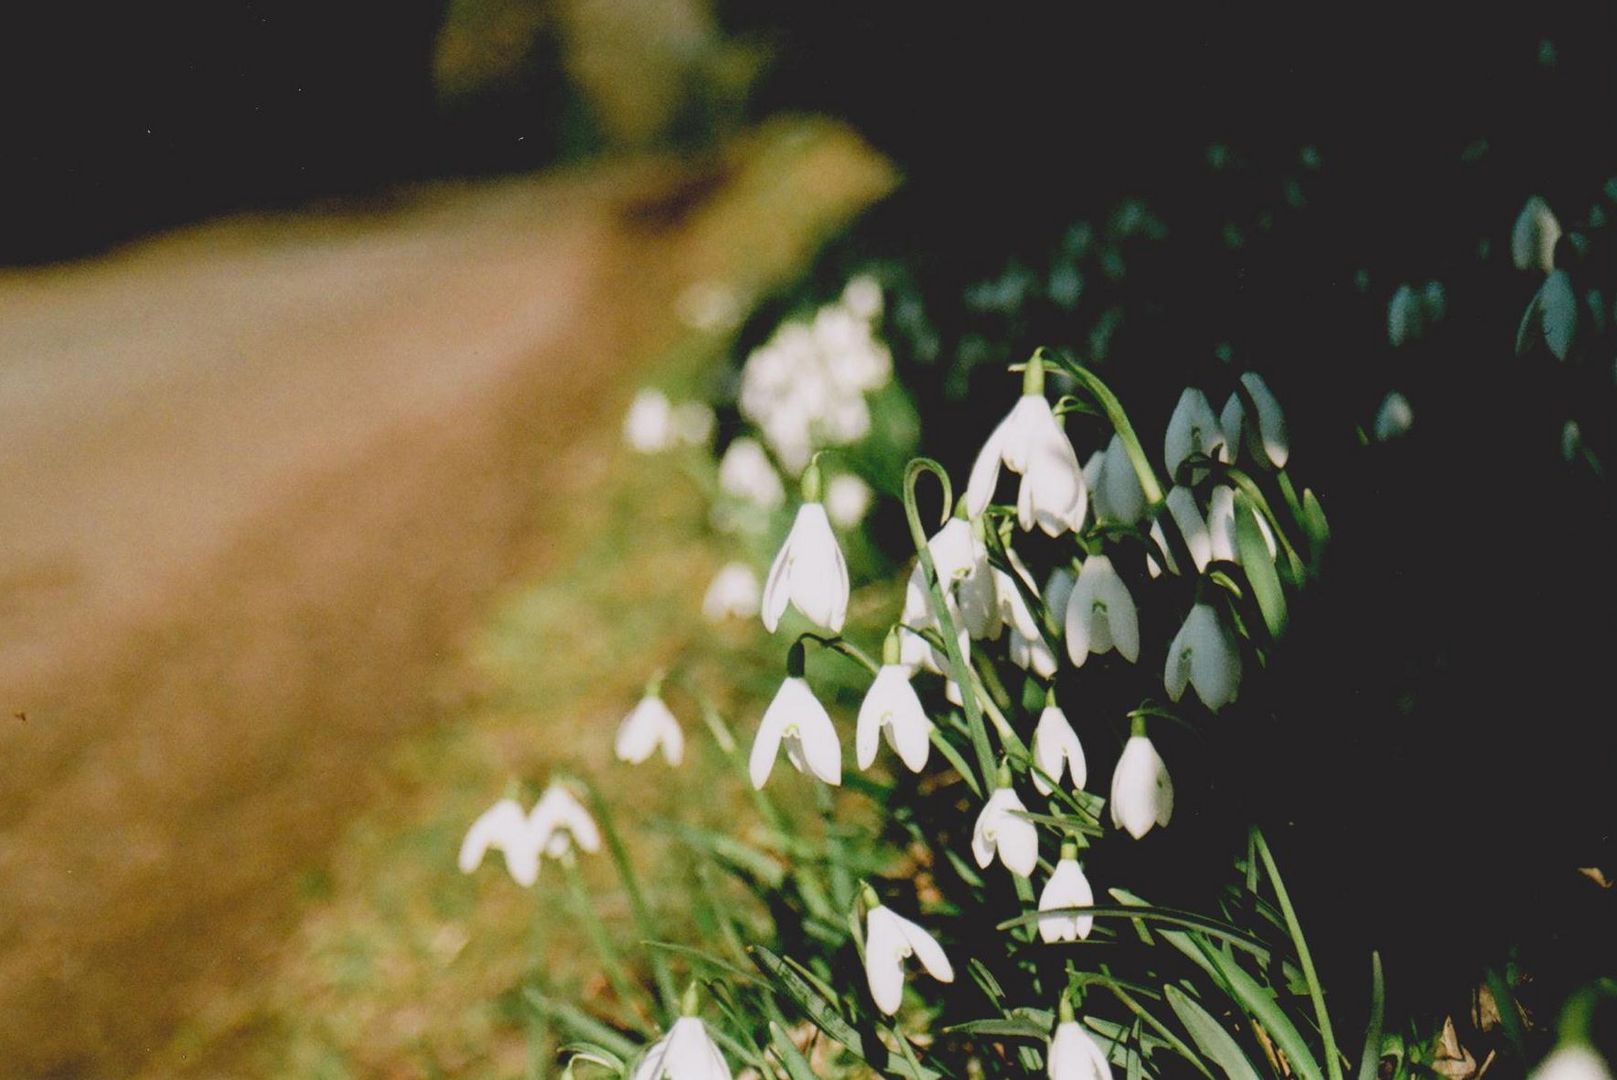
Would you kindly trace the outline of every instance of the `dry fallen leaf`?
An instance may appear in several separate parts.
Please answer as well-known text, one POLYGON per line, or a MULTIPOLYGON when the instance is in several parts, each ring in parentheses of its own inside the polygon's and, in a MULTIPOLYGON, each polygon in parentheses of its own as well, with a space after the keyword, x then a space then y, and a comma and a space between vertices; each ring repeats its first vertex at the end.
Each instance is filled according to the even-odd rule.
POLYGON ((1580 867, 1577 871, 1603 889, 1609 889, 1613 887, 1613 883, 1600 867, 1580 867))
POLYGON ((1475 1080, 1478 1074, 1477 1064, 1471 1053, 1460 1044, 1452 1017, 1446 1017, 1443 1028, 1437 1037, 1431 1069, 1447 1080, 1475 1080))

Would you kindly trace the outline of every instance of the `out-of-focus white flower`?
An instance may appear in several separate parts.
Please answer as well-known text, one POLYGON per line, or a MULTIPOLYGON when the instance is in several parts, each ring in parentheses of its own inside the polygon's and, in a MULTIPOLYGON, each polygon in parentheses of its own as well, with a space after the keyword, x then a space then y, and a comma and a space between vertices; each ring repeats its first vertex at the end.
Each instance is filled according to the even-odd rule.
POLYGON ((874 493, 868 484, 858 476, 842 473, 832 478, 827 485, 825 503, 828 515, 833 524, 844 529, 852 529, 863 521, 873 501, 874 493))
POLYGON ((1056 705, 1051 693, 1038 721, 1033 738, 1032 755, 1038 770, 1032 773, 1033 784, 1041 795, 1049 795, 1053 789, 1051 781, 1059 784, 1064 773, 1069 774, 1072 787, 1076 790, 1083 789, 1087 776, 1087 767, 1084 752, 1078 737, 1062 709, 1056 705))
POLYGON ((694 1016, 683 1016, 676 1021, 665 1035, 650 1046, 632 1076, 632 1080, 732 1080, 731 1070, 702 1020, 694 1016))
POLYGON ((1068 654, 1075 666, 1082 666, 1090 653, 1103 654, 1114 648, 1129 662, 1137 662, 1140 644, 1137 611, 1131 595, 1107 556, 1097 553, 1085 560, 1065 608, 1065 631, 1068 654))
MULTIPOLYGON (((1212 557, 1211 538, 1207 524, 1196 504, 1192 490, 1183 486, 1176 486, 1168 492, 1165 501, 1166 507, 1183 538, 1197 573, 1203 570, 1212 557)), ((1169 572, 1177 575, 1182 572, 1159 521, 1153 523, 1150 534, 1164 554, 1169 572)), ((1153 578, 1160 576, 1161 570, 1154 558, 1148 557, 1147 562, 1148 571, 1153 578)))
POLYGON ((902 1002, 904 974, 903 960, 915 956, 929 975, 942 983, 953 983, 954 970, 942 948, 931 934, 918 925, 875 901, 872 893, 867 899, 865 954, 865 968, 872 997, 879 1008, 887 1015, 896 1014, 902 1002))
POLYGON ((1520 270, 1537 270, 1547 273, 1554 269, 1554 248, 1562 233, 1560 224, 1548 205, 1541 197, 1534 195, 1527 200, 1513 226, 1511 237, 1511 252, 1513 265, 1520 270))
POLYGON ((1071 1008, 1063 997, 1060 1018, 1050 1044, 1048 1067, 1049 1080, 1112 1080, 1112 1072, 1107 1056, 1087 1030, 1074 1019, 1071 1008))
POLYGON ((572 792, 562 783, 552 783, 529 813, 528 822, 534 841, 545 854, 553 858, 560 858, 571 850, 574 844, 587 853, 599 852, 601 840, 598 828, 593 818, 572 792))
POLYGON ((798 772, 808 771, 829 785, 840 785, 842 773, 841 746, 835 726, 801 674, 801 660, 789 661, 789 670, 796 668, 797 673, 788 675, 765 712, 756 735, 749 761, 749 774, 755 788, 762 789, 772 770, 780 747, 784 742, 788 760, 798 772))
POLYGON ((637 764, 645 761, 660 747, 667 763, 676 766, 682 762, 684 744, 683 733, 676 718, 657 692, 652 690, 626 715, 617 732, 614 747, 615 756, 621 761, 637 764))
POLYGON ((1256 424, 1246 414, 1245 405, 1239 392, 1232 393, 1221 414, 1220 421, 1226 442, 1225 460, 1234 462, 1244 447, 1252 456, 1277 468, 1283 468, 1289 457, 1289 437, 1284 414, 1277 400, 1258 373, 1246 372, 1239 378, 1257 408, 1256 424))
POLYGON ((675 436, 679 442, 691 446, 705 445, 712 435, 715 425, 715 417, 712 409, 702 402, 691 401, 681 403, 673 408, 672 419, 675 436))
POLYGON ((1052 571, 1046 582, 1042 595, 1047 609, 1053 613, 1065 613, 1077 576, 1068 565, 1058 565, 1052 571))
MULTIPOLYGON (((1092 888, 1077 859, 1077 847, 1069 841, 1063 845, 1060 859, 1040 895, 1038 908, 1042 912, 1068 908, 1093 906, 1094 898, 1092 888)), ((1092 931, 1094 918, 1091 914, 1042 914, 1038 921, 1039 934, 1045 943, 1064 941, 1087 940, 1092 931)))
POLYGON ((965 499, 970 516, 980 516, 991 502, 1002 464, 1022 476, 1017 499, 1018 524, 1025 532, 1037 525, 1051 537, 1081 528, 1087 505, 1087 486, 1074 449, 1042 391, 1042 360, 1036 357, 1029 364, 1030 376, 1037 365, 1038 377, 1024 380, 1024 392, 1008 416, 996 427, 981 450, 970 473, 965 499))
POLYGON ((706 591, 703 601, 703 613, 711 621, 717 622, 729 618, 752 618, 760 612, 761 587, 756 574, 749 565, 732 561, 720 569, 706 591))
POLYGON ((673 408, 667 397, 656 389, 647 388, 639 391, 631 403, 624 422, 624 438, 633 450, 648 454, 662 452, 672 447, 676 443, 677 433, 673 408))
POLYGON ((930 754, 930 736, 933 725, 911 683, 911 670, 902 663, 889 661, 881 667, 865 697, 858 715, 856 731, 856 759, 860 769, 868 769, 874 762, 879 737, 883 737, 910 771, 918 773, 924 769, 930 754))
POLYGON ((1192 608, 1183 625, 1170 644, 1165 669, 1165 686, 1172 701, 1180 701, 1187 684, 1191 685, 1208 709, 1215 712, 1236 699, 1240 683, 1242 666, 1239 648, 1232 635, 1223 625, 1213 607, 1204 603, 1197 603, 1192 608))
POLYGON ((1111 786, 1110 811, 1114 826, 1123 829, 1136 839, 1142 838, 1154 826, 1167 826, 1171 820, 1174 798, 1172 782, 1165 764, 1141 724, 1137 722, 1134 732, 1126 743, 1115 770, 1111 786))
POLYGON ((1387 442, 1405 435, 1411 429, 1414 417, 1411 404, 1405 396, 1395 390, 1387 394, 1379 407, 1373 423, 1375 439, 1380 442, 1387 442))
MULTIPOLYGON (((1221 486, 1214 488, 1210 496, 1207 522, 1211 543, 1211 559, 1241 563, 1236 534, 1234 489, 1221 486)), ((1254 517, 1267 547, 1271 562, 1277 553, 1276 540, 1264 515, 1255 513, 1254 517)))
POLYGON ((1021 815, 1026 808, 1012 787, 1002 785, 994 791, 978 816, 973 832, 972 851, 978 866, 986 868, 996 857, 1012 872, 1023 877, 1029 877, 1036 867, 1038 856, 1037 830, 1033 823, 1021 815))
POLYGON ((881 315, 883 308, 883 294, 881 285, 873 276, 866 274, 853 276, 845 285, 842 296, 842 303, 853 314, 866 321, 873 320, 881 315))
MULTIPOLYGON (((796 519, 769 572, 763 592, 762 618, 768 631, 774 632, 789 602, 812 623, 833 633, 841 633, 851 591, 846 563, 823 506, 819 501, 806 501, 799 509, 796 519)), ((806 489, 819 487, 816 480, 804 483, 806 489)))
POLYGON ((742 297, 733 286, 721 281, 702 281, 694 283, 682 290, 675 302, 676 313, 683 323, 693 329, 710 333, 732 329, 739 323, 743 313, 742 297))
POLYGON ((1090 485, 1092 507, 1097 520, 1135 525, 1145 514, 1146 503, 1139 479, 1120 437, 1114 434, 1105 451, 1096 453, 1085 467, 1085 476, 1090 485))
POLYGON ((1418 292, 1408 283, 1400 285, 1389 302, 1388 311, 1388 334, 1390 344, 1396 347, 1419 340, 1432 327, 1441 322, 1446 313, 1446 294, 1441 282, 1429 281, 1418 292))
POLYGON ((1529 307, 1527 320, 1535 320, 1547 348, 1559 360, 1565 360, 1570 350, 1578 321, 1578 305, 1570 276, 1563 270, 1555 270, 1549 274, 1529 307))
POLYGON ((1192 454, 1199 453, 1221 460, 1225 455, 1225 434, 1206 396, 1199 388, 1191 387, 1184 390, 1170 418, 1164 441, 1164 459, 1170 479, 1175 477, 1180 467, 1192 454))
POLYGON ((1568 419, 1563 425, 1560 443, 1561 454, 1564 460, 1569 463, 1574 462, 1583 450, 1583 441, 1580 426, 1576 420, 1568 419))
POLYGON ((1608 1064, 1594 1049, 1585 1043, 1563 1042, 1539 1063, 1529 1075, 1529 1080, 1613 1080, 1608 1064))
POLYGON ((540 845, 530 829, 528 817, 517 802, 509 798, 502 798, 476 819, 465 835, 458 855, 458 866, 462 873, 470 874, 480 865, 489 849, 503 852, 507 869, 514 882, 525 887, 532 886, 538 877, 540 845))
POLYGON ((731 442, 721 459, 718 472, 720 489, 726 494, 769 510, 779 508, 785 502, 785 488, 778 473, 763 447, 756 440, 742 435, 731 442))

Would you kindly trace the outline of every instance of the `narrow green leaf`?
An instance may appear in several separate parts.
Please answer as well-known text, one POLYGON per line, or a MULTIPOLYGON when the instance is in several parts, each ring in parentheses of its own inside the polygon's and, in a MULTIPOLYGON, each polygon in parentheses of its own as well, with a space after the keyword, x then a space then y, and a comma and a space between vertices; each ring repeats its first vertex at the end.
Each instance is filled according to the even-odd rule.
POLYGON ((1287 622, 1287 607, 1284 593, 1252 505, 1243 492, 1237 492, 1234 501, 1236 544, 1242 566, 1271 637, 1278 639, 1284 634, 1287 622))
POLYGON ((640 1053, 641 1048, 624 1036, 571 1003, 550 998, 535 988, 524 989, 524 997, 535 1010, 573 1032, 577 1037, 601 1045, 624 1060, 632 1059, 640 1053))
POLYGON ((786 1070, 790 1080, 816 1080, 815 1075, 807 1060, 778 1022, 771 1021, 769 1025, 771 1036, 771 1045, 786 1070))
POLYGON ((1221 1024, 1196 1002, 1173 985, 1167 985, 1165 989, 1166 1000, 1199 1049, 1219 1067, 1230 1080, 1258 1080, 1258 1074, 1235 1040, 1221 1024))
POLYGON ((1372 983, 1369 1018, 1357 1075, 1358 1080, 1378 1080, 1385 1003, 1383 971, 1379 952, 1372 952, 1372 983))
POLYGON ((969 1021, 947 1027, 944 1032, 951 1034, 1044 1040, 1048 1037, 1048 1031, 1027 1020, 1012 1018, 1000 1018, 969 1021))

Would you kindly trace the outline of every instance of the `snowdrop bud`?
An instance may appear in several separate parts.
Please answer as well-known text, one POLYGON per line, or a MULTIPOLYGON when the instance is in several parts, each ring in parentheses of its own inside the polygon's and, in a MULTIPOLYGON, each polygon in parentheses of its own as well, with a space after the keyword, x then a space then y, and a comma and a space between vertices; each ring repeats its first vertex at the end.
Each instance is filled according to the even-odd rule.
MULTIPOLYGON (((1094 900, 1092 888, 1077 859, 1077 845, 1069 841, 1063 844, 1060 858, 1039 899, 1039 911, 1044 912, 1068 908, 1093 906, 1094 900)), ((1093 916, 1086 914, 1053 914, 1039 917, 1038 929, 1043 942, 1087 940, 1093 928, 1093 916)))
POLYGON ((830 520, 840 528, 849 529, 856 527, 862 522, 873 501, 873 492, 867 483, 859 477, 849 474, 839 474, 830 481, 826 493, 825 504, 830 520))
POLYGON ((1137 662, 1140 644, 1137 611, 1131 595, 1107 556, 1098 553, 1085 560, 1067 603, 1064 620, 1068 654, 1074 665, 1082 667, 1090 653, 1103 654, 1114 648, 1128 661, 1137 662))
POLYGON ((995 429, 977 456, 968 480, 964 501, 971 517, 979 517, 988 507, 998 482, 1001 465, 1022 476, 1017 499, 1018 524, 1026 532, 1036 525, 1051 536, 1080 529, 1087 508, 1088 490, 1074 448, 1043 394, 1043 357, 1037 354, 1030 360, 1024 376, 1024 392, 1008 416, 995 429))
MULTIPOLYGON (((1196 504, 1192 490, 1183 486, 1176 486, 1168 492, 1165 501, 1166 508, 1178 528, 1197 572, 1204 570, 1212 555, 1212 543, 1207 524, 1196 504)), ((1167 559, 1167 570, 1177 575, 1182 572, 1159 522, 1153 523, 1150 533, 1167 559)), ((1148 571, 1153 578, 1160 576, 1161 570, 1154 558, 1147 557, 1148 571)))
POLYGON ((926 767, 930 751, 930 736, 933 726, 910 680, 911 670, 897 661, 898 639, 896 632, 889 634, 888 643, 884 648, 884 663, 867 693, 858 715, 856 733, 856 759, 860 769, 867 769, 874 763, 879 735, 883 737, 909 770, 918 773, 926 767))
POLYGON ((1224 626, 1213 607, 1205 603, 1197 603, 1192 608, 1183 625, 1169 646, 1165 672, 1165 685, 1172 701, 1180 701, 1188 681, 1209 710, 1216 712, 1236 699, 1241 677, 1241 660, 1239 648, 1233 636, 1224 626))
POLYGON ((756 505, 766 510, 774 510, 785 503, 785 489, 780 477, 761 444, 749 437, 743 436, 733 440, 720 461, 718 476, 720 489, 727 495, 756 505))
POLYGON ((732 562, 721 568, 715 576, 703 598, 703 613, 711 621, 718 622, 728 618, 752 618, 760 611, 760 584, 751 567, 743 563, 732 562))
POLYGON ((1052 782, 1059 783, 1064 772, 1070 774, 1073 790, 1082 790, 1087 778, 1086 759, 1080 742, 1063 711, 1056 705, 1053 690, 1047 692, 1046 703, 1036 727, 1033 739, 1032 754, 1037 770, 1033 772, 1033 784, 1041 795, 1049 795, 1053 791, 1052 782))
POLYGON ((1379 407, 1373 423, 1375 439, 1380 442, 1387 442, 1405 435, 1412 428, 1413 418, 1412 406, 1406 397, 1397 391, 1392 391, 1387 394, 1379 407))
MULTIPOLYGON (((789 602, 812 623, 833 633, 840 633, 845 619, 850 589, 847 566, 823 506, 817 501, 806 501, 799 509, 796 519, 771 568, 764 588, 762 614, 767 630, 774 632, 789 602)), ((812 463, 805 473, 804 489, 813 487, 818 495, 819 469, 812 463)))
POLYGON ((1029 877, 1037 866, 1038 852, 1038 837, 1035 825, 1024 817, 1025 807, 1014 790, 1008 786, 1000 786, 992 794, 977 818, 972 836, 972 851, 978 866, 985 869, 998 855, 999 860, 1016 875, 1029 877))
MULTIPOLYGON (((1241 563, 1236 536, 1234 489, 1220 486, 1214 489, 1210 495, 1207 523, 1211 541, 1211 555, 1213 560, 1241 563)), ((1267 547, 1271 562, 1277 553, 1276 541, 1266 518, 1255 512, 1254 516, 1267 547)))
POLYGON ((650 1047, 633 1073, 631 1080, 732 1080, 732 1074, 721 1052, 701 1019, 693 1015, 685 1015, 676 1020, 667 1033, 650 1047))
POLYGON ((1126 830, 1134 839, 1141 839, 1154 826, 1167 826, 1171 820, 1174 799, 1172 783, 1165 764, 1146 733, 1144 719, 1136 718, 1115 770, 1111 787, 1110 808, 1114 826, 1126 830))
POLYGON ((1547 273, 1554 269, 1554 248, 1562 233, 1559 222, 1545 201, 1536 195, 1529 198, 1516 219, 1511 236, 1511 252, 1513 265, 1520 270, 1537 270, 1547 273))
POLYGON ((1112 1080, 1111 1067, 1106 1055, 1088 1031, 1074 1019, 1070 1004, 1063 998, 1059 1021, 1050 1043, 1048 1073, 1050 1080, 1112 1080))
POLYGON ((911 956, 915 956, 926 972, 939 982, 952 983, 955 978, 953 968, 942 948, 927 930, 875 901, 867 886, 865 949, 865 968, 872 999, 887 1016, 896 1014, 902 1002, 904 973, 903 961, 911 956))
POLYGON ((655 684, 622 721, 617 733, 614 746, 615 756, 621 761, 637 764, 646 761, 659 746, 668 764, 676 766, 682 762, 684 743, 682 731, 674 715, 660 697, 655 684))
POLYGON ((647 388, 638 392, 632 402, 624 420, 624 437, 630 447, 641 453, 656 453, 667 450, 675 443, 676 431, 672 406, 666 396, 658 390, 647 388))
POLYGON ((749 774, 755 788, 761 789, 771 773, 780 747, 784 742, 789 762, 800 772, 809 771, 827 784, 840 785, 842 770, 840 742, 836 729, 824 707, 819 703, 803 676, 801 644, 795 644, 789 654, 787 676, 762 718, 749 759, 749 774))
POLYGON ((503 852, 508 873, 516 883, 525 887, 533 885, 538 876, 540 844, 535 841, 527 816, 513 799, 503 798, 478 817, 465 835, 458 857, 458 866, 462 873, 469 874, 476 870, 490 849, 503 852))
POLYGON ((1612 1075, 1606 1062, 1594 1049, 1585 1043, 1563 1042, 1545 1058, 1530 1074, 1529 1080, 1612 1080, 1612 1075))
POLYGON ((1192 387, 1183 392, 1170 418, 1164 441, 1165 462, 1170 478, 1174 477, 1183 463, 1195 452, 1212 457, 1222 457, 1225 440, 1224 433, 1205 394, 1199 389, 1192 387))
POLYGON ((557 782, 550 785, 530 812, 528 822, 535 843, 548 857, 559 858, 568 853, 575 844, 586 853, 598 853, 601 843, 600 833, 594 819, 576 797, 564 784, 557 782))
POLYGON ((1284 415, 1277 401, 1260 375, 1247 371, 1240 380, 1256 407, 1257 417, 1255 422, 1246 416, 1245 404, 1239 392, 1232 393, 1225 406, 1220 419, 1226 442, 1226 460, 1234 462, 1244 446, 1257 460, 1282 469, 1289 457, 1289 437, 1284 415))

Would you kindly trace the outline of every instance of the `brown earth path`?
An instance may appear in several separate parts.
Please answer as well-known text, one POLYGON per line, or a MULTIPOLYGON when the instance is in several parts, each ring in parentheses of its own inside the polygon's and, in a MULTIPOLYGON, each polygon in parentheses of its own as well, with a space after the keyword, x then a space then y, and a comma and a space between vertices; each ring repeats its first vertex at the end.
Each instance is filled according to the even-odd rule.
POLYGON ((0 277, 0 888, 0 1074, 105 1078, 130 1074, 211 988, 252 982, 296 914, 299 885, 366 799, 374 764, 400 737, 443 714, 434 681, 492 589, 544 548, 545 498, 567 474, 572 433, 617 419, 632 385, 623 373, 674 339, 673 299, 691 282, 718 279, 756 288, 791 271, 818 240, 892 183, 885 167, 842 131, 801 124, 759 134, 715 167, 678 181, 654 162, 423 194, 384 215, 244 220, 190 230, 84 265, 0 277))

